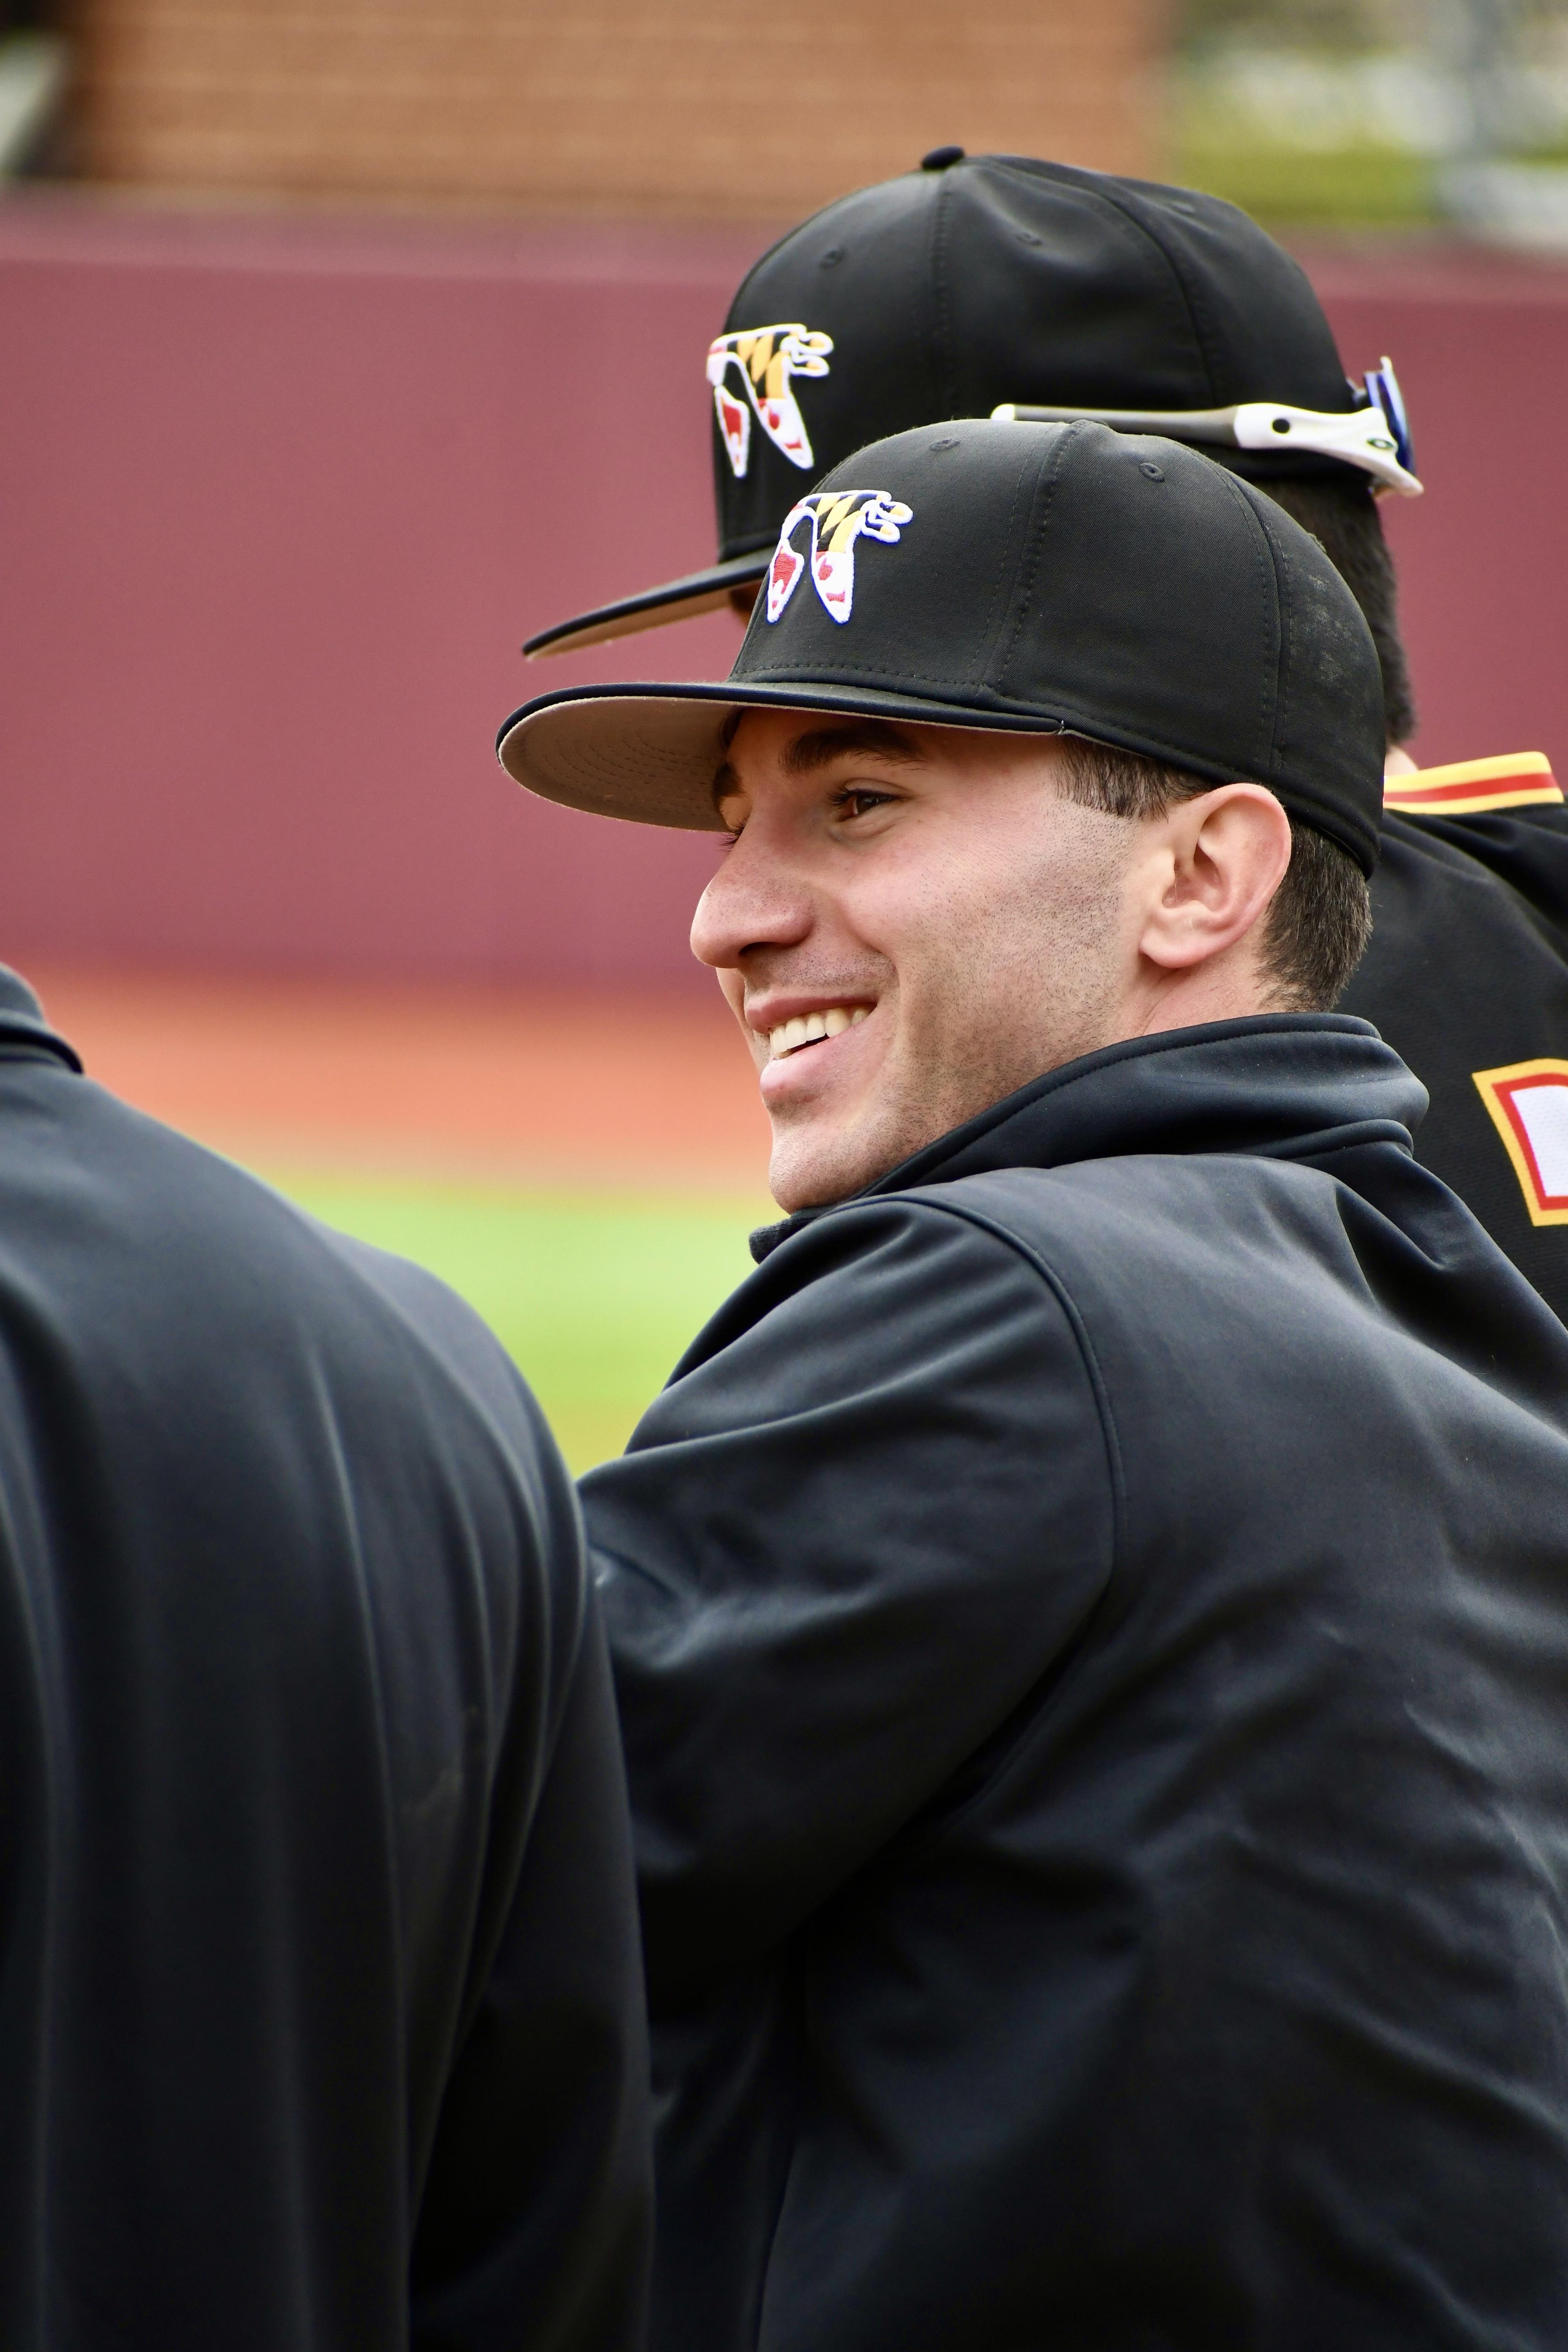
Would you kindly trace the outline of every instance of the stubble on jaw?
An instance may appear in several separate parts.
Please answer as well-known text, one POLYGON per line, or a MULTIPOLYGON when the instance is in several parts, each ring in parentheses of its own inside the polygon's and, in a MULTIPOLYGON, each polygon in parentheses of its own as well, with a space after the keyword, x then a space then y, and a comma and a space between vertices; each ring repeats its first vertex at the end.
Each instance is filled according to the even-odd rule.
POLYGON ((1119 1037, 1123 976, 1119 950, 1122 892, 1132 834, 1128 822, 1058 799, 1065 833, 1050 871, 1016 876, 1012 887, 984 909, 965 911, 934 902, 917 987, 903 995, 894 965, 879 1003, 899 1017, 893 1045, 868 1100, 839 1126, 814 1118, 808 1107, 774 1116, 769 1185, 781 1207, 791 1210, 844 1200, 1040 1076, 1119 1037))

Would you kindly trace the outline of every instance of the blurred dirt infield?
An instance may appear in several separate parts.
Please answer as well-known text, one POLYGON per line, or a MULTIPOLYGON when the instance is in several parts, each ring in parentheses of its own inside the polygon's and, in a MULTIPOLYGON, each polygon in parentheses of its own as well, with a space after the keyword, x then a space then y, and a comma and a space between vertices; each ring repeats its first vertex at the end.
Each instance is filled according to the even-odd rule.
POLYGON ((460 984, 414 985, 132 973, 29 965, 26 975, 94 1077, 136 1106, 249 1165, 300 1165, 509 1184, 758 1191, 765 1179, 767 1132, 751 1063, 716 991, 712 1004, 629 991, 614 998, 460 984))
POLYGON ((534 1388, 574 1469, 618 1451, 689 1339, 749 1269, 746 1232, 773 1213, 765 1193, 766 1130, 751 1062, 722 1004, 629 991, 615 998, 491 987, 158 976, 28 963, 27 976, 95 1078, 132 1103, 245 1164, 331 1224, 424 1264, 468 1297, 508 1347, 534 1388))

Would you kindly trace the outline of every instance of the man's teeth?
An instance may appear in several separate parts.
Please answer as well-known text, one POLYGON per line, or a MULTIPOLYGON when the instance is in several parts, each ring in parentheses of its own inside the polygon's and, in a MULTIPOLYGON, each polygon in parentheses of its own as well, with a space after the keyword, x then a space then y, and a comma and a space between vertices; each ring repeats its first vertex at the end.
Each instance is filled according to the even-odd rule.
POLYGON ((855 1006, 835 1006, 825 1011, 795 1017, 773 1028, 769 1034, 770 1057, 778 1058, 805 1045, 837 1036, 868 1017, 870 1007, 863 1004, 855 1006))

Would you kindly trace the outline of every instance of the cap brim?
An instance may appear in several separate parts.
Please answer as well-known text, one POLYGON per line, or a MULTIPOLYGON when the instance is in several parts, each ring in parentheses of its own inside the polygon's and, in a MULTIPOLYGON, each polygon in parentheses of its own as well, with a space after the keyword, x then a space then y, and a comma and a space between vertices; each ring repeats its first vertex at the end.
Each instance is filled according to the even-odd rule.
POLYGON ((937 700, 853 687, 810 684, 771 686, 715 682, 672 685, 645 684, 571 689, 531 701, 505 721, 497 738, 498 757, 514 781, 540 797, 588 813, 648 824, 711 832, 725 830, 712 801, 713 778, 724 756, 721 730, 731 712, 753 708, 795 709, 987 731, 1038 734, 1066 730, 1065 724, 1037 715, 990 714, 937 700))
POLYGON ((528 659, 563 654, 696 616, 726 606, 733 591, 759 583, 766 573, 773 552, 771 547, 725 562, 552 626, 525 641, 521 650, 528 659))

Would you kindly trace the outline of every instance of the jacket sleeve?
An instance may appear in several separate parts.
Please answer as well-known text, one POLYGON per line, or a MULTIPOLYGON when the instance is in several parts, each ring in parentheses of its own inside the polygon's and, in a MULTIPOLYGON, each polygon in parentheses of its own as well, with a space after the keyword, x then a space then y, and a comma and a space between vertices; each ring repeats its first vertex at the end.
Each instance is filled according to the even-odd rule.
POLYGON ((413 2251, 411 2347, 425 2352, 641 2352, 652 2212, 647 2054, 624 1777, 602 1623, 591 1592, 511 1901, 445 2096, 413 2251))
POLYGON ((395 1311, 405 1348, 380 1330, 376 1371, 405 1381, 402 1436, 358 1507, 362 1531, 377 1518, 405 1572, 377 1580, 377 1675, 388 1742, 388 1796, 405 1926, 400 1969, 410 2083, 439 2087, 433 2112, 413 2098, 408 2191, 414 2220, 407 2271, 411 2352, 642 2352, 652 2214, 649 2063, 628 1803, 607 1651, 574 1485, 535 1402, 498 1343, 470 1309, 422 1271, 336 1236, 333 1243, 395 1311))
MULTIPOLYGON (((421 1270, 337 1235, 331 1242, 395 1310, 405 1345, 398 1361, 418 1405, 359 1511, 384 1521, 384 1540, 418 1571, 380 1580, 376 1620, 379 1696, 388 1736, 388 1791, 405 1921, 401 1971, 411 2082, 437 2088, 434 2109, 412 2097, 410 2352, 642 2352, 652 2214, 649 2060, 626 1779, 604 1630, 574 1485, 531 1391, 473 1311, 421 1270)), ((384 1328, 376 1358, 383 1377, 399 1352, 384 1328)))
POLYGON ((702 1336, 639 1426, 627 1454, 584 1481, 584 1509, 607 1616, 630 1776, 650 1990, 656 2008, 699 1998, 738 1968, 752 1967, 869 1857, 931 1805, 1056 1663, 1101 1592, 1111 1566, 1115 1517, 1110 1433, 1085 1333, 1041 1265, 986 1222, 926 1195, 860 1202, 819 1220, 782 1244, 702 1336))

